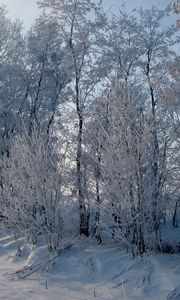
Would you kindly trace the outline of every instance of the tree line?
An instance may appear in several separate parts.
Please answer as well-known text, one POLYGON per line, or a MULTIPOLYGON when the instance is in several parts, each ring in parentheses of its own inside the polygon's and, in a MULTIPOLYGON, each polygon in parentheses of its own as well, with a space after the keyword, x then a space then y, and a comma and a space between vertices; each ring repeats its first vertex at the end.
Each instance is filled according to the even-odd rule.
POLYGON ((94 236, 100 244, 104 238, 115 238, 136 256, 161 246, 161 226, 171 218, 174 226, 178 226, 178 210, 180 202, 179 188, 180 172, 180 123, 179 86, 180 70, 179 57, 173 48, 179 41, 176 26, 162 26, 162 19, 168 15, 168 11, 162 11, 153 6, 150 10, 140 9, 129 13, 121 9, 114 15, 108 14, 104 9, 101 1, 83 0, 42 0, 37 3, 43 12, 25 35, 19 21, 12 22, 7 16, 6 8, 0 6, 0 210, 4 220, 4 226, 23 231, 33 243, 37 243, 42 233, 46 238, 49 251, 56 251, 65 236, 79 235, 94 236))

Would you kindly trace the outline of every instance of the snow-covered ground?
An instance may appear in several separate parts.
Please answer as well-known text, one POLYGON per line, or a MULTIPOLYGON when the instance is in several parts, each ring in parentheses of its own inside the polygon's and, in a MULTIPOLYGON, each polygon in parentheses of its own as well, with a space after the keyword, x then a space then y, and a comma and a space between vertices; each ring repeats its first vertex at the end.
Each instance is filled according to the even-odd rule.
MULTIPOLYGON (((44 246, 33 250, 25 244, 24 244, 21 258, 15 257, 16 245, 12 236, 0 231, 0 300, 25 300, 29 299, 40 300, 89 300, 93 299, 104 300, 134 300, 151 299, 155 300, 168 299, 178 300, 180 297, 178 292, 171 293, 173 297, 166 298, 168 294, 180 285, 180 254, 152 254, 141 259, 140 258, 134 259, 125 251, 120 249, 117 243, 105 243, 101 245, 97 245, 93 239, 85 239, 77 240, 70 250, 64 251, 55 261, 55 263, 49 271, 38 271, 23 279, 19 279, 15 272, 23 268, 24 265, 31 264, 40 260, 46 261, 48 254, 44 246)), ((19 236, 19 243, 23 246, 24 240, 19 236)))

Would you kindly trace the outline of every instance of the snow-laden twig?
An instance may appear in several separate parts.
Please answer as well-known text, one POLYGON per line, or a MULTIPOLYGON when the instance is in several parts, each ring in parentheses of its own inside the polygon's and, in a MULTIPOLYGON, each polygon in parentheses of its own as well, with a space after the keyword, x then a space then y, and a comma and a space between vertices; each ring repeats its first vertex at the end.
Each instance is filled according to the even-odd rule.
POLYGON ((176 300, 180 299, 180 285, 178 286, 167 295, 166 300, 176 300))

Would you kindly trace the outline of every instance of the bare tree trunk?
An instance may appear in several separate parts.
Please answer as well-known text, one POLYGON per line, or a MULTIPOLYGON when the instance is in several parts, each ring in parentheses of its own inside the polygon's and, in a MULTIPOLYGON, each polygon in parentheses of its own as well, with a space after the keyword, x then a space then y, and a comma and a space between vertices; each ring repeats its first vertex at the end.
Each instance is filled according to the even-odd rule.
POLYGON ((33 128, 34 125, 36 124, 39 130, 39 124, 37 116, 37 110, 38 112, 37 105, 39 100, 39 96, 41 92, 41 88, 43 81, 44 77, 45 65, 45 60, 44 60, 42 65, 42 69, 40 75, 37 86, 37 90, 34 101, 33 100, 32 106, 30 111, 29 120, 30 118, 29 127, 29 136, 32 136, 33 128))
POLYGON ((154 91, 154 89, 151 83, 150 74, 150 68, 152 52, 151 48, 149 48, 148 51, 147 55, 147 59, 146 74, 149 86, 150 95, 151 101, 152 124, 152 137, 153 141, 152 147, 153 147, 152 168, 152 185, 153 189, 152 194, 152 210, 153 226, 156 231, 156 235, 159 228, 160 223, 159 216, 160 213, 158 207, 158 202, 160 199, 159 189, 161 184, 160 183, 160 177, 158 164, 159 148, 159 144, 157 134, 157 129, 156 108, 156 101, 154 91))
POLYGON ((77 142, 77 155, 76 159, 77 165, 77 183, 78 195, 79 205, 80 225, 80 234, 85 234, 83 235, 89 236, 89 222, 90 214, 89 214, 85 205, 84 194, 83 182, 82 173, 82 145, 83 125, 83 120, 80 110, 78 114, 79 120, 79 124, 77 142))
POLYGON ((100 196, 100 189, 99 185, 100 181, 100 169, 101 157, 100 153, 102 145, 101 144, 100 149, 98 152, 98 164, 96 170, 96 203, 97 205, 95 217, 95 221, 94 234, 98 242, 101 243, 102 241, 100 233, 100 205, 101 201, 100 196))
POLYGON ((78 68, 76 56, 73 43, 74 18, 72 21, 71 27, 71 31, 69 45, 71 50, 73 61, 75 73, 75 94, 76 110, 78 118, 78 125, 77 146, 76 162, 77 174, 77 186, 78 194, 79 206, 80 226, 79 231, 80 229, 80 234, 85 234, 87 237, 89 234, 89 217, 90 217, 87 212, 84 199, 83 187, 82 176, 82 153, 83 131, 83 109, 80 97, 80 92, 79 88, 80 82, 80 69, 78 68))
POLYGON ((175 205, 173 217, 173 227, 178 227, 177 220, 177 212, 179 207, 180 201, 180 200, 179 198, 175 205))

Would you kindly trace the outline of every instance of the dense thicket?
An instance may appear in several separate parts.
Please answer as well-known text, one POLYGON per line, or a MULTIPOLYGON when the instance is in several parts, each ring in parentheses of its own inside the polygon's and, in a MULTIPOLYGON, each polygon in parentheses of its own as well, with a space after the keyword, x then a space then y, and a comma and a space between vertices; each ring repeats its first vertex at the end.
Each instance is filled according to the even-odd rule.
POLYGON ((28 239, 37 244, 41 235, 46 236, 49 250, 56 251, 64 237, 81 234, 96 236, 98 243, 107 238, 118 239, 120 243, 132 251, 133 255, 141 255, 148 250, 161 246, 161 226, 170 216, 174 226, 178 226, 178 209, 180 205, 179 183, 180 177, 180 124, 179 85, 180 71, 179 57, 172 49, 178 41, 175 26, 162 26, 162 19, 168 14, 154 7, 150 10, 140 10, 130 14, 120 10, 117 15, 109 16, 103 11, 102 2, 87 0, 41 0, 38 5, 45 10, 26 35, 22 35, 21 23, 8 20, 4 6, 0 8, 0 196, 0 210, 5 226, 24 231, 28 239))

